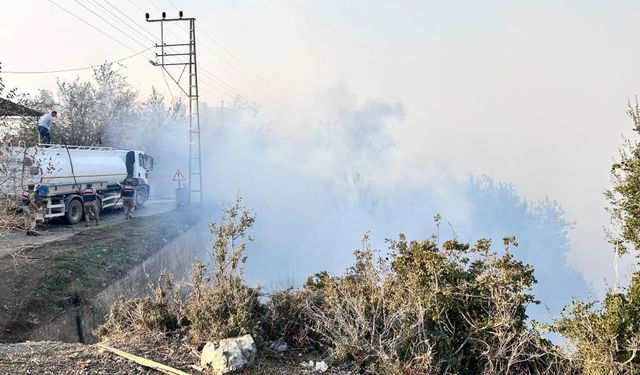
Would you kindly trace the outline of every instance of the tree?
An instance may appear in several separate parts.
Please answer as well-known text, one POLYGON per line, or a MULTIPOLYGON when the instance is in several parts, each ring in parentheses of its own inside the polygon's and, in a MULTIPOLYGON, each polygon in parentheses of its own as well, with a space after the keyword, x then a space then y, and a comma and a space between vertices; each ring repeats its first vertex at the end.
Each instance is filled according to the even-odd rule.
MULTIPOLYGON (((571 358, 579 372, 585 374, 637 374, 640 370, 640 271, 632 274, 630 286, 621 291, 609 291, 602 301, 583 301, 575 300, 563 310, 561 315, 552 326, 552 330, 564 336, 575 349, 571 354, 571 358)), ((608 240, 614 247, 614 251, 619 255, 634 252, 639 256, 640 244, 640 179, 640 144, 637 138, 631 139, 625 138, 620 151, 620 160, 612 164, 611 171, 612 187, 604 193, 610 205, 608 209, 611 215, 611 220, 615 231, 607 233, 608 240)), ((634 103, 629 102, 627 112, 633 123, 633 131, 640 135, 640 104, 637 97, 634 103)))
MULTIPOLYGON (((620 160, 614 163, 611 168, 612 187, 604 193, 610 205, 608 209, 611 215, 613 225, 620 232, 609 234, 609 241, 616 246, 616 251, 622 255, 632 250, 640 250, 640 204, 637 204, 640 200, 640 144, 637 138, 631 139, 624 138, 620 153, 620 160)), ((629 102, 627 112, 633 123, 633 130, 636 135, 640 134, 640 103, 637 96, 634 103, 629 102)))
POLYGON ((106 63, 94 69, 93 74, 93 78, 95 89, 95 97, 96 101, 93 115, 96 117, 98 132, 98 138, 106 144, 122 147, 119 144, 130 137, 138 119, 139 103, 137 102, 138 94, 130 85, 127 77, 123 71, 123 66, 119 64, 106 63))

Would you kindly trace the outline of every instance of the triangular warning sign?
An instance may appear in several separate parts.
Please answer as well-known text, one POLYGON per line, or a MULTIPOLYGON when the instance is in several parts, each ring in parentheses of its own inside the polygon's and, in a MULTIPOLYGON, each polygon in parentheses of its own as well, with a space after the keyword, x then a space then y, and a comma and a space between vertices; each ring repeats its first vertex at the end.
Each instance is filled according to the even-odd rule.
POLYGON ((186 181, 185 177, 183 175, 179 169, 178 169, 173 178, 173 181, 180 182, 186 181))

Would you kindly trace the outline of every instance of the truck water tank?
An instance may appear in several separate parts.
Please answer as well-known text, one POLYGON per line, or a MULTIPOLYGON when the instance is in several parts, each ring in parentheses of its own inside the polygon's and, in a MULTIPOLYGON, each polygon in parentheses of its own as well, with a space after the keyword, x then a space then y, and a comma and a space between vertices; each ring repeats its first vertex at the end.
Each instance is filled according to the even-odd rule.
POLYGON ((36 147, 28 149, 27 153, 33 160, 32 166, 38 168, 30 168, 32 171, 30 179, 35 185, 56 185, 79 184, 99 182, 105 182, 110 185, 120 183, 128 176, 125 162, 116 150, 105 148, 70 148, 62 147, 36 147))

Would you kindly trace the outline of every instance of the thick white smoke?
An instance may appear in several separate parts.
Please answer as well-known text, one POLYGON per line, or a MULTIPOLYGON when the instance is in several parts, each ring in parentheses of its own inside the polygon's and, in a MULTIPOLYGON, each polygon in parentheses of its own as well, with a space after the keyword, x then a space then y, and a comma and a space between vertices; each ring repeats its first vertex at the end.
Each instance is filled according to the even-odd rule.
MULTIPOLYGON (((567 264, 567 232, 571 227, 560 208, 552 201, 532 202, 520 197, 509 184, 496 183, 488 177, 470 178, 463 181, 452 179, 445 172, 437 174, 427 184, 415 178, 394 160, 398 150, 394 143, 392 128, 402 126, 404 111, 401 103, 382 100, 358 101, 341 86, 320 96, 318 118, 287 124, 266 123, 257 113, 237 108, 224 109, 222 121, 220 108, 205 108, 202 113, 205 186, 207 199, 220 203, 230 201, 238 191, 245 199, 246 206, 255 209, 258 217, 254 232, 256 242, 250 246, 247 270, 250 281, 270 287, 300 285, 310 274, 324 270, 340 272, 350 264, 352 252, 358 246, 363 233, 370 231, 374 244, 383 250, 385 238, 391 238, 402 232, 414 239, 425 239, 435 232, 433 216, 439 212, 449 224, 440 227, 442 237, 457 236, 466 242, 485 237, 493 239, 496 247, 500 248, 502 236, 516 235, 522 248, 515 253, 522 259, 534 265, 539 282, 535 292, 555 314, 573 296, 583 297, 591 290, 587 282, 567 264)), ((535 318, 547 319, 546 305, 532 312, 535 318)))

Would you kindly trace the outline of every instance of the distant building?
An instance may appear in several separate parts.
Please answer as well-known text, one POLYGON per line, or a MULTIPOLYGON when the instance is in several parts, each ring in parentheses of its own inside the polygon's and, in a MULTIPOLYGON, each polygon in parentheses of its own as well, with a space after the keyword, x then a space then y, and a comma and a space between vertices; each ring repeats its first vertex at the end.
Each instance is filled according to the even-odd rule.
POLYGON ((34 117, 34 132, 35 130, 35 125, 38 118, 44 114, 41 112, 24 106, 10 101, 6 99, 0 98, 0 135, 8 133, 17 128, 18 126, 25 117, 34 117))

